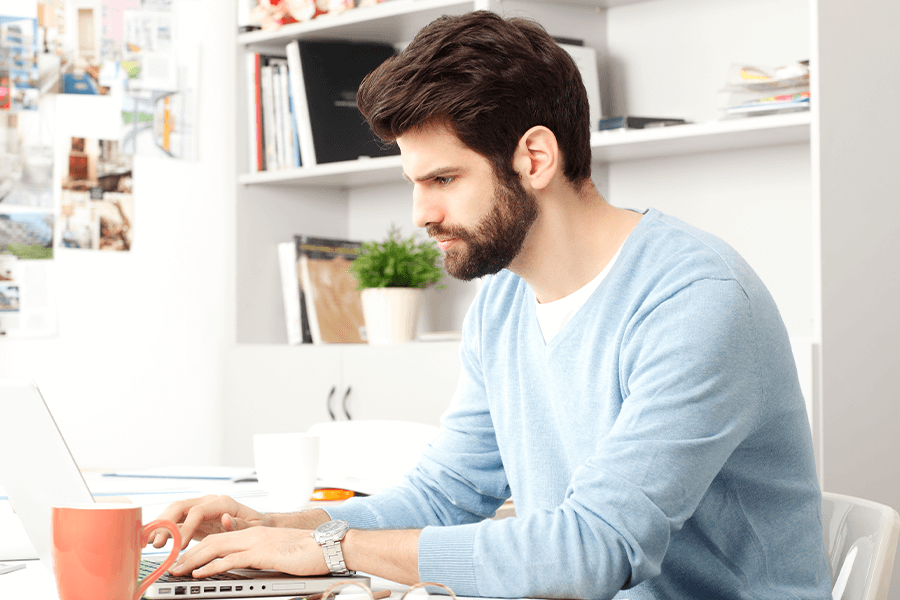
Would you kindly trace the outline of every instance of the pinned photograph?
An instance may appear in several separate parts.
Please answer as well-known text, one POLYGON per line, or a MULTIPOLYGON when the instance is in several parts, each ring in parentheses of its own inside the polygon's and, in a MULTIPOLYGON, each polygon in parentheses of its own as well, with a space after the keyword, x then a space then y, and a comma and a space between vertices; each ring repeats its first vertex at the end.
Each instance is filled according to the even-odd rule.
POLYGON ((17 16, 0 16, 0 108, 13 111, 24 110, 37 110, 41 92, 38 59, 38 22, 36 18, 25 18, 17 16))
POLYGON ((135 155, 174 158, 193 160, 197 159, 197 101, 199 49, 184 52, 177 64, 177 89, 173 91, 133 88, 131 80, 123 98, 120 146, 123 152, 135 155))
POLYGON ((68 171, 61 184, 59 229, 59 246, 67 248, 115 251, 126 251, 131 250, 133 217, 132 174, 132 157, 120 152, 118 141, 75 137, 71 139, 71 146, 68 157, 68 171))
POLYGON ((32 111, 10 112, 0 112, 0 207, 17 206, 53 209, 53 187, 52 183, 53 155, 52 148, 43 145, 41 140, 40 113, 32 111))
POLYGON ((18 284, 4 281, 0 278, 0 313, 7 313, 18 312, 20 309, 19 288, 18 284))
POLYGON ((11 254, 22 260, 35 259, 53 259, 53 237, 54 215, 46 212, 17 212, 0 213, 0 254, 11 254))

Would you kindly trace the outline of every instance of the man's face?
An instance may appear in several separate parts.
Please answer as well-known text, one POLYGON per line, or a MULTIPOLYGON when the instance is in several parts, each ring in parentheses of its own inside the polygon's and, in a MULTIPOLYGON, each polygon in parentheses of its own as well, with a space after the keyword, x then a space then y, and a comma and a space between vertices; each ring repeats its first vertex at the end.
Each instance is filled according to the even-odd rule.
POLYGON ((459 279, 469 280, 491 274, 509 266, 519 254, 532 224, 538 215, 538 206, 535 197, 527 192, 517 179, 503 184, 495 177, 491 164, 482 156, 463 145, 454 134, 444 127, 436 126, 405 134, 398 139, 405 176, 414 183, 414 224, 425 228, 445 253, 444 265, 450 275, 459 279))

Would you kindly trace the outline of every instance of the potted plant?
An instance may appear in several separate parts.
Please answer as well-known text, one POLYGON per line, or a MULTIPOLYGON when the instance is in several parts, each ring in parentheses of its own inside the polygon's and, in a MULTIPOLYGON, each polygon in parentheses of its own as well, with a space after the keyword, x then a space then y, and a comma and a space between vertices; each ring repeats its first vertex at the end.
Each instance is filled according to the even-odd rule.
POLYGON ((440 262, 441 252, 432 240, 419 241, 415 235, 402 239, 399 228, 391 226, 386 241, 363 243, 360 253, 351 264, 350 272, 356 277, 361 294, 367 339, 370 344, 389 344, 405 342, 415 338, 417 321, 425 289, 438 283, 444 277, 440 262))

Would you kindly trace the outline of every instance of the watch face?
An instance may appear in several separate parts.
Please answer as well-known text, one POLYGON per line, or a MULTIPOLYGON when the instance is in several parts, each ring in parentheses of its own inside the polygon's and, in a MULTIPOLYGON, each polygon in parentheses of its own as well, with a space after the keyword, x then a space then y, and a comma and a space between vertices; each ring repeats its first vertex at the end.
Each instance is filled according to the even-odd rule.
POLYGON ((347 521, 333 520, 320 525, 316 530, 317 537, 321 539, 324 538, 328 539, 341 538, 349 527, 347 521))

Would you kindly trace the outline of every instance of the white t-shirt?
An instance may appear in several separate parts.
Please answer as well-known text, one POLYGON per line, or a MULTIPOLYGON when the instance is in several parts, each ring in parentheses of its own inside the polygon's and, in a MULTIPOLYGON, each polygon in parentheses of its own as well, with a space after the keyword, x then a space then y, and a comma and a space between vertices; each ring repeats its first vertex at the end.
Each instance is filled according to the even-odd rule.
POLYGON ((617 259, 621 250, 621 246, 614 256, 599 274, 587 284, 571 294, 553 302, 545 303, 537 303, 536 308, 537 319, 546 344, 550 342, 557 333, 561 330, 583 305, 604 279, 617 259))

